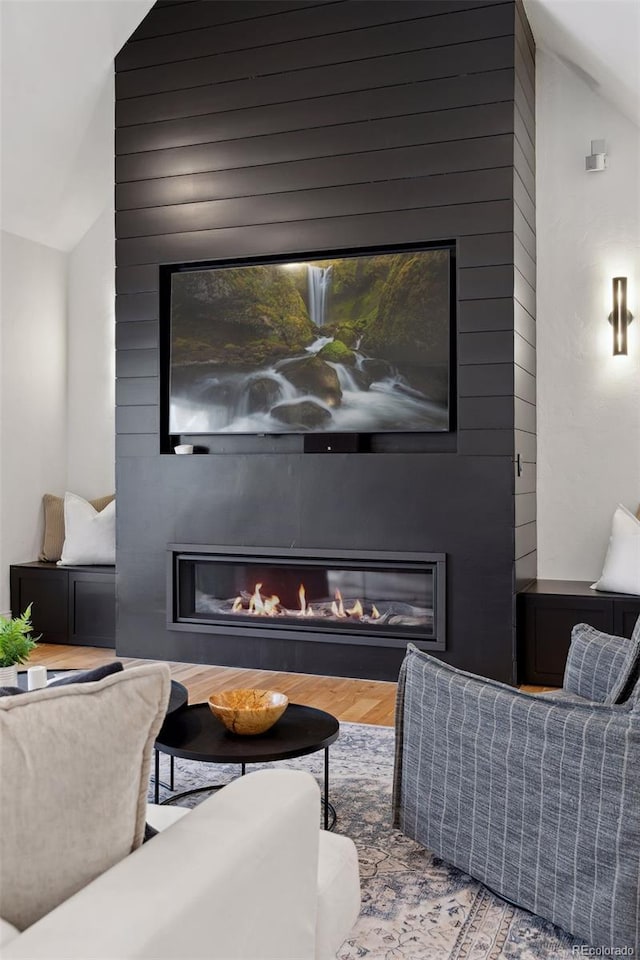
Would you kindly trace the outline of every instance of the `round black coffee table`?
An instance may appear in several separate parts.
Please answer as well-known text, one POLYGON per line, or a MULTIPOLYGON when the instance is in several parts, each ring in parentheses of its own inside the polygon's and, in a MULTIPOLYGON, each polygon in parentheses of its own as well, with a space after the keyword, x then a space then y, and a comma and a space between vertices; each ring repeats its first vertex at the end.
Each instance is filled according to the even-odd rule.
MULTIPOLYGON (((167 717, 155 743, 155 802, 159 803, 159 752, 184 759, 223 764, 239 764, 244 776, 247 764, 269 762, 301 757, 324 749, 324 827, 329 830, 335 823, 337 813, 329 801, 329 747, 339 736, 339 721, 329 713, 305 705, 289 704, 285 712, 272 728, 263 734, 252 736, 243 736, 230 733, 212 713, 206 702, 185 707, 167 717)), ((187 796, 218 788, 214 785, 182 792, 163 801, 167 805, 187 796)))

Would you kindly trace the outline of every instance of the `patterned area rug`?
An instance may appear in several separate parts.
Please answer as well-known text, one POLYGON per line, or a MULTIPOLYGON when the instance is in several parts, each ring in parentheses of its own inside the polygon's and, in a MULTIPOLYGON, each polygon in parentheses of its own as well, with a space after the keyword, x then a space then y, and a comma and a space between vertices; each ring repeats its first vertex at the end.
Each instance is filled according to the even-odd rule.
MULTIPOLYGON (((507 903, 464 874, 390 827, 394 737, 392 728, 342 723, 339 740, 330 748, 330 799, 337 811, 336 831, 354 839, 359 853, 363 902, 360 920, 338 954, 339 960, 539 960, 545 958, 564 960, 575 956, 571 946, 580 944, 555 926, 507 903)), ((223 766, 176 760, 176 791, 232 780, 239 773, 237 766, 223 766)), ((322 783, 323 753, 276 765, 308 770, 322 783)), ((191 807, 206 798, 206 793, 180 802, 191 807)), ((161 777, 167 776, 168 757, 162 757, 161 777)), ((161 789, 161 800, 171 795, 167 789, 161 789)))

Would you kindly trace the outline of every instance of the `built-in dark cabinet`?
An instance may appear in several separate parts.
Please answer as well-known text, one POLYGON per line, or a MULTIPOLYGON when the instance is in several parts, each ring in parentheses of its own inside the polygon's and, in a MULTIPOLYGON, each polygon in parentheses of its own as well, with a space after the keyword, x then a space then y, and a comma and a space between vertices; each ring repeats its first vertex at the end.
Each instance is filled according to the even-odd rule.
POLYGON ((115 570, 114 566, 94 567, 58 567, 50 563, 35 562, 10 566, 11 606, 13 615, 21 614, 31 602, 34 633, 42 635, 40 642, 114 647, 115 641, 115 570))
POLYGON ((518 629, 520 674, 518 682, 556 686, 561 685, 573 627, 576 623, 585 622, 604 632, 630 637, 640 612, 640 598, 622 594, 602 593, 591 590, 589 582, 575 581, 537 580, 518 595, 518 629))

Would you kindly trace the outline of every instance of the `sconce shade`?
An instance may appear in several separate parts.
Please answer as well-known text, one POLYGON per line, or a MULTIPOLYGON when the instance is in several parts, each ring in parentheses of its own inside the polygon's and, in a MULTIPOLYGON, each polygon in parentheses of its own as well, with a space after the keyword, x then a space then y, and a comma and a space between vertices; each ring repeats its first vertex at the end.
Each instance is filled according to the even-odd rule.
POLYGON ((627 328, 632 316, 627 309, 627 277, 615 277, 613 281, 613 309, 609 318, 613 328, 613 355, 627 355, 627 328))

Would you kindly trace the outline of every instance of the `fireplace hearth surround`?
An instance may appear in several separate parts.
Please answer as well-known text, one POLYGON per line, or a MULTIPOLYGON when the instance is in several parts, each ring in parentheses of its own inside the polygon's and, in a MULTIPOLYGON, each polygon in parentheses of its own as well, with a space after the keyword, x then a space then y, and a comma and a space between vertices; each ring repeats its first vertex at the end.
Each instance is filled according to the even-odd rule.
POLYGON ((518 680, 514 595, 536 575, 535 240, 535 48, 521 0, 325 3, 194 0, 155 5, 116 59, 116 316, 117 652, 121 655, 244 668, 396 680, 406 645, 366 646, 343 642, 346 634, 255 618, 255 626, 229 629, 229 623, 167 623, 167 543, 270 546, 286 558, 289 546, 340 551, 441 551, 446 554, 446 649, 436 655, 455 666, 506 682, 518 680), (163 265, 304 256, 310 252, 435 245, 444 237, 455 243, 455 425, 441 433, 374 433, 327 454, 308 445, 322 435, 214 435, 207 456, 170 456, 161 368, 169 332, 161 317, 161 269, 163 265))
POLYGON ((168 627, 174 630, 201 631, 239 637, 270 635, 277 638, 374 646, 404 647, 409 640, 429 650, 445 650, 446 598, 446 555, 428 553, 291 550, 186 544, 168 545, 168 627))

